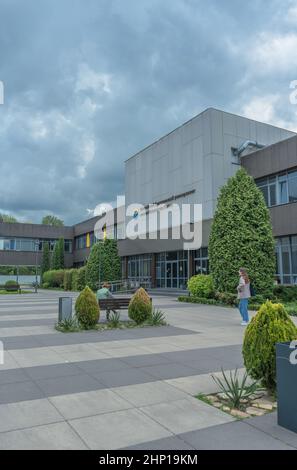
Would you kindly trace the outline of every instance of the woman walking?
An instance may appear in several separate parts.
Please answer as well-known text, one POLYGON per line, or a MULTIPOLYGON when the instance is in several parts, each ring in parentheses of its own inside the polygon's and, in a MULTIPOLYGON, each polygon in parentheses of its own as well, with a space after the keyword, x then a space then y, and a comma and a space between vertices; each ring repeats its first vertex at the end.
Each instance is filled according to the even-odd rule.
POLYGON ((247 273, 245 269, 240 267, 239 271, 239 275, 240 277, 238 287, 237 287, 239 303, 239 310, 242 317, 242 320, 241 325, 245 326, 249 323, 248 304, 248 300, 251 296, 250 287, 250 281, 247 273))

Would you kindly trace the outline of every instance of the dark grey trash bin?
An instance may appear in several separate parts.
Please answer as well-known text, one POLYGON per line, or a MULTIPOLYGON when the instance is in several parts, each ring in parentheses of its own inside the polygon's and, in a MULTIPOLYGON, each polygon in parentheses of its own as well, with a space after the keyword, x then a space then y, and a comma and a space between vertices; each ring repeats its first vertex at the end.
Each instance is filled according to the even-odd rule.
POLYGON ((59 297, 59 310, 58 321, 68 320, 72 318, 72 298, 70 297, 59 297))
POLYGON ((286 343, 277 343, 276 348, 276 360, 277 382, 278 417, 278 424, 281 426, 297 433, 297 364, 293 364, 290 360, 290 357, 296 357, 296 349, 290 347, 290 342, 286 343))

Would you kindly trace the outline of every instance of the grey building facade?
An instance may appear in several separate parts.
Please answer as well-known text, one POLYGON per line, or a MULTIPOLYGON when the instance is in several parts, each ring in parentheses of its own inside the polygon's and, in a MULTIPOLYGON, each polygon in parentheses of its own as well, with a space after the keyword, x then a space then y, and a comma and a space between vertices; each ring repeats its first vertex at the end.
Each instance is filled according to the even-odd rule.
POLYGON ((176 204, 194 203, 202 205, 202 245, 200 249, 187 252, 183 249, 183 240, 159 240, 124 240, 119 242, 120 255, 125 259, 125 277, 132 278, 147 279, 153 286, 161 288, 186 288, 187 278, 196 273, 208 273, 208 240, 218 193, 230 176, 234 175, 240 165, 253 159, 247 160, 250 153, 254 154, 257 147, 266 147, 256 152, 259 158, 253 160, 256 169, 258 164, 266 167, 265 163, 258 163, 271 144, 278 143, 295 135, 290 131, 211 108, 200 114, 144 149, 126 161, 125 171, 126 205, 158 203, 171 200, 176 204), (237 150, 241 148, 245 149, 239 156, 237 150))
MULTIPOLYGON (((215 109, 210 108, 150 145, 127 160, 125 164, 125 198, 126 208, 135 204, 147 205, 165 203, 169 208, 172 203, 181 206, 186 203, 202 204, 202 247, 196 250, 183 250, 183 239, 173 239, 169 230, 169 239, 118 239, 119 252, 122 258, 123 278, 143 282, 154 287, 165 288, 186 288, 187 279, 194 273, 208 273, 208 240, 219 190, 241 165, 254 177, 265 198, 270 210, 274 234, 276 238, 277 276, 282 283, 297 283, 297 136, 293 132, 215 109), (238 149, 245 149, 239 156, 238 149)), ((86 263, 92 245, 96 242, 94 227, 99 217, 95 217, 69 227, 55 227, 31 224, 0 224, 0 265, 35 265, 36 259, 40 264, 42 241, 49 241, 52 249, 56 240, 63 237, 65 241, 65 265, 79 267, 86 263)), ((129 218, 123 221, 115 210, 115 224, 110 229, 116 239, 122 224, 126 224, 129 218)))

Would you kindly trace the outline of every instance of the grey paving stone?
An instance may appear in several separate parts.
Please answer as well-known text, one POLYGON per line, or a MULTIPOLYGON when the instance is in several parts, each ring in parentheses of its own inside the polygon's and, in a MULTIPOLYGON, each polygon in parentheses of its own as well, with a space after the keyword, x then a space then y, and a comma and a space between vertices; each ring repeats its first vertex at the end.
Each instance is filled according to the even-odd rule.
POLYGON ((197 370, 184 365, 180 363, 169 363, 167 364, 163 364, 144 367, 141 370, 160 380, 160 379, 164 380, 169 379, 186 376, 197 375, 197 370))
MULTIPOLYGON (((68 363, 66 364, 57 364, 41 366, 29 367, 23 369, 33 380, 37 380, 53 378, 58 377, 63 377, 75 375, 79 375, 83 372, 77 366, 72 363, 68 363)), ((1 374, 0 379, 1 381, 1 374)))
POLYGON ((0 373, 0 385, 5 384, 21 382, 24 382, 28 380, 28 377, 25 372, 21 369, 8 369, 6 370, 1 370, 0 373))
POLYGON ((136 409, 128 409, 130 410, 121 411, 79 419, 71 420, 70 424, 87 444, 92 449, 118 449, 122 447, 126 447, 133 444, 150 441, 154 439, 160 439, 172 435, 169 431, 136 409))
POLYGON ((72 363, 76 366, 81 370, 88 372, 98 373, 108 371, 114 371, 126 369, 131 367, 120 359, 109 358, 111 359, 103 359, 95 360, 83 361, 72 363))
POLYGON ((182 434, 180 436, 183 440, 198 450, 292 450, 293 448, 261 431, 243 422, 236 421, 236 422, 219 425, 200 430, 182 434))
POLYGON ((282 427, 277 424, 277 412, 272 412, 274 413, 269 413, 260 417, 251 418, 246 421, 247 424, 254 427, 259 430, 264 432, 273 437, 297 449, 297 433, 292 432, 282 427))
POLYGON ((19 336, 0 338, 3 342, 5 351, 6 350, 21 349, 33 348, 42 346, 39 340, 40 335, 36 336, 31 336, 27 335, 29 336, 19 336))
POLYGON ((234 421, 233 417, 221 411, 194 398, 188 397, 182 399, 169 402, 164 402, 152 405, 141 407, 140 410, 142 411, 174 434, 179 434, 183 432, 188 432, 213 426, 232 421, 234 421))
POLYGON ((27 428, 40 425, 63 421, 63 417, 51 403, 46 399, 38 399, 36 400, 24 401, 16 403, 4 404, 0 405, 0 432, 11 431, 11 430, 27 428))
POLYGON ((22 382, 6 384, 0 386, 0 404, 11 403, 28 400, 33 400, 43 398, 44 394, 40 388, 36 384, 31 381, 25 381, 27 382, 22 382))
POLYGON ((157 381, 155 382, 150 382, 125 386, 121 386, 113 389, 115 392, 126 400, 134 406, 139 407, 155 404, 163 402, 169 402, 189 397, 185 393, 179 390, 175 387, 168 384, 162 381, 157 381))
POLYGON ((166 364, 171 363, 172 361, 164 355, 160 354, 148 354, 144 355, 133 356, 123 357, 121 361, 133 367, 140 367, 153 365, 166 364))
MULTIPOLYGON (((1 316, 0 318, 0 328, 7 328, 12 327, 10 328, 21 327, 31 326, 48 325, 53 325, 54 327, 55 321, 52 319, 46 319, 48 318, 42 319, 31 319, 25 320, 27 319, 21 320, 2 320, 1 322, 1 316)), ((30 314, 32 313, 30 310, 30 314)))
POLYGON ((0 450, 71 450, 87 449, 87 447, 71 427, 65 422, 52 424, 20 430, 1 433, 0 446, 0 450))
POLYGON ((190 330, 174 327, 162 326, 164 327, 140 328, 131 329, 100 332, 101 331, 93 332, 74 333, 68 335, 57 332, 54 334, 42 334, 34 336, 16 336, 7 338, 7 349, 23 349, 44 346, 55 346, 69 344, 78 344, 88 342, 94 342, 110 341, 112 345, 112 341, 151 337, 172 336, 184 335, 196 333, 190 330))
POLYGON ((83 392, 103 388, 102 384, 100 384, 98 380, 86 374, 81 374, 79 375, 75 375, 64 377, 58 377, 49 379, 37 380, 36 383, 42 390, 47 397, 51 396, 60 395, 83 392))
POLYGON ((90 372, 91 375, 97 379, 108 388, 143 383, 155 381, 153 377, 140 369, 132 368, 134 369, 125 369, 122 371, 98 372, 90 372))
POLYGON ((110 390, 105 389, 103 390, 99 390, 51 397, 49 399, 59 411, 67 420, 72 419, 90 416, 132 408, 132 405, 117 394, 110 390))
POLYGON ((123 450, 193 450, 194 448, 184 441, 177 436, 173 436, 175 437, 170 437, 152 441, 124 448, 123 450))

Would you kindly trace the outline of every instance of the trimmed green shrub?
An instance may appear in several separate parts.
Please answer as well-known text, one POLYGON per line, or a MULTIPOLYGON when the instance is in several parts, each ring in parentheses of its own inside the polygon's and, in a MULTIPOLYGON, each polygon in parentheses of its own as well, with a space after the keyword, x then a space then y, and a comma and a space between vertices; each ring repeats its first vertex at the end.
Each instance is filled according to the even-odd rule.
POLYGON ((222 292, 216 292, 215 295, 215 299, 219 301, 221 303, 232 306, 237 306, 238 302, 237 295, 232 293, 222 292))
POLYGON ((13 280, 8 280, 7 282, 6 280, 5 287, 7 291, 13 290, 16 290, 20 288, 20 286, 17 281, 13 280))
POLYGON ((135 293, 132 297, 129 304, 128 311, 129 318, 136 322, 134 323, 140 324, 151 318, 152 312, 152 304, 149 296, 145 290, 141 286, 135 293))
POLYGON ((198 275, 192 276, 188 281, 188 290, 190 291, 191 295, 204 298, 208 298, 212 297, 214 293, 214 289, 213 282, 211 275, 199 274, 198 275))
POLYGON ((65 292, 66 291, 70 291, 72 287, 72 274, 73 270, 71 269, 67 269, 69 270, 64 270, 64 279, 63 284, 65 292))
POLYGON ((43 282, 49 285, 49 287, 56 287, 63 288, 64 276, 64 270, 52 270, 45 272, 43 275, 43 282))
POLYGON ((276 389, 276 371, 275 348, 276 343, 281 342, 286 342, 291 341, 297 338, 297 329, 285 310, 283 304, 276 304, 269 301, 262 305, 257 314, 252 319, 246 330, 243 345, 243 350, 244 364, 249 375, 257 380, 261 380, 264 386, 273 391, 276 389))
POLYGON ((85 288, 86 284, 86 266, 84 266, 78 269, 77 284, 77 289, 78 291, 82 291, 85 288))
POLYGON ((262 193, 252 179, 242 167, 233 178, 232 176, 222 188, 218 199, 209 241, 209 248, 210 270, 213 277, 215 289, 220 292, 235 292, 238 284, 238 271, 240 267, 246 268, 257 293, 270 297, 272 292, 275 269, 275 242, 273 237, 269 211, 267 207, 262 193))
POLYGON ((179 296, 177 300, 181 302, 194 303, 210 305, 222 305, 221 302, 217 301, 216 299, 210 298, 211 299, 197 297, 191 296, 179 296))
MULTIPOLYGON (((86 284, 94 291, 98 290, 99 282, 99 266, 101 262, 102 256, 102 242, 96 242, 92 247, 88 259, 86 267, 85 280, 86 284)), ((100 270, 103 267, 101 266, 100 270)))
POLYGON ((284 302, 289 302, 296 301, 297 299, 297 286, 293 286, 275 285, 273 289, 273 294, 280 300, 284 302))
POLYGON ((108 238, 103 241, 102 247, 102 264, 101 277, 100 275, 102 281, 117 281, 121 279, 121 259, 118 253, 117 240, 113 239, 108 239, 108 238))
POLYGON ((93 291, 97 290, 100 282, 109 281, 115 281, 121 279, 121 262, 118 254, 117 241, 112 239, 106 239, 106 240, 98 242, 92 246, 86 268, 86 283, 93 291))
POLYGON ((5 282, 5 287, 13 286, 17 286, 19 285, 17 281, 13 280, 9 280, 5 282))
POLYGON ((77 299, 75 305, 75 309, 77 318, 81 325, 86 329, 94 327, 98 322, 100 314, 99 306, 95 295, 87 285, 80 294, 77 299))
POLYGON ((80 270, 76 269, 74 269, 73 268, 72 273, 71 290, 73 291, 77 291, 78 289, 78 271, 80 270))

